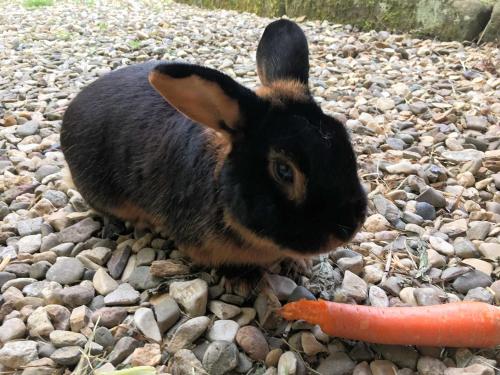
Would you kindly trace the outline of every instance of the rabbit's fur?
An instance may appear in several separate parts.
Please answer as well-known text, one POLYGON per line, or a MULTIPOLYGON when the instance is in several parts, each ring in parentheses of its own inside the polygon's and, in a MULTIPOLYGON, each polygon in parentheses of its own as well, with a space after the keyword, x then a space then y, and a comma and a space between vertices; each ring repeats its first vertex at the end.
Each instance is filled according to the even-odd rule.
POLYGON ((221 72, 201 66, 177 63, 151 62, 118 69, 100 78, 81 91, 71 103, 64 116, 61 134, 61 143, 74 183, 88 203, 97 210, 124 220, 164 230, 195 263, 211 266, 267 265, 286 257, 301 258, 331 250, 350 239, 363 222, 366 209, 366 197, 357 175, 356 159, 346 129, 338 120, 324 114, 314 101, 308 89, 309 66, 307 40, 301 29, 292 21, 278 20, 267 27, 258 46, 257 59, 259 78, 264 85, 254 93, 221 72))

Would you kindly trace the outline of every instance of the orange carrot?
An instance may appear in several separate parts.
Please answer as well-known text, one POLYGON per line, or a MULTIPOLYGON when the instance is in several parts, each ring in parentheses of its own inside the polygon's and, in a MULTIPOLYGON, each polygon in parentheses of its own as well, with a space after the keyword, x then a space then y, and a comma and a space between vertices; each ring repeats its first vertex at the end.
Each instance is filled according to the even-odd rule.
POLYGON ((500 309, 485 303, 475 302, 461 302, 430 306, 408 307, 395 307, 385 308, 347 304, 324 301, 309 301, 303 300, 286 304, 279 312, 286 320, 304 320, 312 324, 318 324, 327 335, 348 339, 383 344, 483 348, 495 347, 500 344, 500 309))

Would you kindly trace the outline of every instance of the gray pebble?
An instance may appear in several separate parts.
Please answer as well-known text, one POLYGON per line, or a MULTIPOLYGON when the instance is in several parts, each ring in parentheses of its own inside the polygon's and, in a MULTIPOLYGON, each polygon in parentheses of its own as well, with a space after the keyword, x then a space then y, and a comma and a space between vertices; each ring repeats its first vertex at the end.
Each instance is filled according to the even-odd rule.
POLYGON ((479 287, 487 287, 491 285, 493 281, 489 276, 482 272, 477 270, 473 270, 463 275, 458 277, 453 283, 453 288, 460 293, 465 294, 470 290, 479 287))
POLYGON ((78 259, 66 257, 59 257, 54 265, 53 264, 47 272, 46 278, 51 281, 55 281, 59 283, 64 285, 68 285, 73 284, 81 280, 84 272, 84 268, 82 264, 78 259))
POLYGON ((238 364, 238 350, 235 344, 225 341, 213 341, 207 348, 204 354, 202 363, 204 368, 211 374, 216 375, 222 375, 236 368, 238 364))

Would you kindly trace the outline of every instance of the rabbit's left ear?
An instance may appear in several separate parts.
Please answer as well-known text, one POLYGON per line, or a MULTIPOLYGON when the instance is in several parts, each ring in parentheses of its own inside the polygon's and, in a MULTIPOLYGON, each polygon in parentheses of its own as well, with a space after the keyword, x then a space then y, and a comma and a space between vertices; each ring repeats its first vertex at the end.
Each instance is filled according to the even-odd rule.
POLYGON ((172 64, 160 64, 149 73, 149 82, 171 105, 194 121, 227 135, 232 135, 242 128, 245 122, 245 115, 259 106, 259 99, 254 92, 241 85, 225 74, 215 70, 195 65, 176 63, 172 64))

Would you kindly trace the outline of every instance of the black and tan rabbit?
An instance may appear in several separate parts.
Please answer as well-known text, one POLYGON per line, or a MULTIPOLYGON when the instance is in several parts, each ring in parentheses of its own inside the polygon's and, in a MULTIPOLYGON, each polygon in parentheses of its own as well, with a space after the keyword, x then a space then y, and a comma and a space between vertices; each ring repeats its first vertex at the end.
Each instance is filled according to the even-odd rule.
POLYGON ((365 218, 366 197, 357 175, 356 158, 345 128, 339 121, 323 113, 308 90, 309 58, 307 39, 299 26, 289 20, 278 20, 267 26, 258 46, 257 55, 258 73, 263 86, 254 92, 221 72, 201 66, 178 63, 151 62, 123 68, 105 75, 88 86, 72 101, 64 116, 61 135, 61 144, 75 185, 90 205, 98 211, 131 222, 161 229, 197 264, 216 267, 265 266, 284 258, 302 258, 330 251, 351 239, 365 218))

